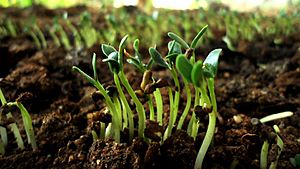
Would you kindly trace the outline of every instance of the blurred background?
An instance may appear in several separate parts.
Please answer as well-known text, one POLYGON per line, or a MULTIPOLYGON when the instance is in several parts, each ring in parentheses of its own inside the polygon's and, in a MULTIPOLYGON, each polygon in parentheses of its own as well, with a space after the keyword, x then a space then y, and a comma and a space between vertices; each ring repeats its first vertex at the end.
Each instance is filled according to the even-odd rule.
POLYGON ((111 5, 117 7, 128 5, 139 5, 152 6, 156 8, 182 9, 193 9, 201 7, 206 8, 211 3, 221 3, 230 6, 231 9, 242 11, 247 11, 252 10, 258 8, 267 9, 282 9, 291 6, 299 5, 300 0, 250 0, 252 1, 246 0, 183 0, 124 0, 71 0, 73 1, 67 0, 0 0, 0 6, 5 7, 14 6, 18 6, 23 7, 30 6, 33 4, 39 4, 44 5, 50 8, 64 7, 68 7, 76 5, 86 5, 100 8, 101 6, 106 5, 111 5))

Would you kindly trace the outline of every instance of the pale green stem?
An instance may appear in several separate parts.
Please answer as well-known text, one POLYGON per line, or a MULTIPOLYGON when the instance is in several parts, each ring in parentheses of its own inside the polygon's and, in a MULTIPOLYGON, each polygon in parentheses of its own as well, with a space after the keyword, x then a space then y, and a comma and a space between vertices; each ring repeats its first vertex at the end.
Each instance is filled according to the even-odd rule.
MULTIPOLYGON (((189 122, 187 131, 189 135, 193 135, 191 134, 196 132, 193 132, 194 127, 193 127, 196 120, 195 114, 193 110, 191 120, 189 122)), ((194 104, 194 108, 198 105, 200 104, 200 93, 198 88, 196 86, 195 89, 195 93, 194 104)))
MULTIPOLYGON (((100 83, 99 81, 96 81, 95 86, 100 92, 103 96, 109 109, 112 112, 110 112, 112 115, 112 120, 113 126, 110 126, 113 131, 111 134, 115 135, 112 137, 116 140, 115 141, 119 143, 120 141, 120 127, 118 114, 114 105, 111 99, 107 93, 106 92, 104 88, 100 83)), ((107 127, 106 131, 110 129, 110 128, 107 127)))
POLYGON ((155 120, 154 109, 153 105, 152 96, 150 93, 148 97, 149 101, 148 99, 148 104, 150 112, 150 120, 154 121, 155 120))
POLYGON ((41 49, 41 44, 38 38, 33 31, 29 31, 30 36, 32 37, 38 49, 41 49))
POLYGON ((184 78, 183 82, 184 80, 185 89, 187 97, 187 100, 185 108, 181 116, 177 126, 177 129, 181 129, 185 119, 190 109, 191 105, 192 96, 191 95, 191 91, 188 83, 184 78))
POLYGON ((117 74, 114 74, 114 80, 120 97, 123 107, 125 107, 125 109, 123 109, 124 126, 127 127, 129 122, 129 140, 132 140, 134 136, 134 127, 133 112, 132 112, 128 102, 124 93, 121 86, 119 78, 117 74), (128 116, 128 119, 127 118, 128 116), (128 121, 128 124, 127 122, 128 121))
POLYGON ((100 139, 104 139, 105 138, 105 134, 106 126, 104 122, 100 122, 100 139))
POLYGON ((172 116, 173 106, 174 102, 173 93, 171 87, 168 87, 169 101, 169 110, 170 108, 169 113, 169 121, 168 126, 164 133, 163 140, 167 139, 170 128, 171 119, 173 119, 172 116))
MULTIPOLYGON (((210 78, 209 80, 208 78, 208 85, 209 91, 213 106, 213 110, 210 114, 209 112, 209 122, 207 131, 202 144, 199 151, 197 156, 195 165, 195 169, 201 169, 204 158, 207 151, 212 141, 214 135, 216 122, 217 107, 216 102, 214 90, 214 79, 210 78)), ((208 104, 207 105, 207 108, 210 108, 211 104, 210 101, 206 93, 206 88, 204 92, 202 88, 201 93, 201 98, 202 100, 202 96, 204 96, 204 103, 208 104), (207 98, 205 97, 206 96, 207 96, 207 98)))
POLYGON ((41 44, 43 48, 47 48, 47 42, 44 35, 41 30, 36 24, 34 27, 35 31, 36 29, 37 34, 39 37, 41 41, 41 44))
POLYGON ((267 169, 267 158, 268 154, 269 144, 267 140, 265 140, 261 149, 260 158, 260 169, 267 169))
POLYGON ((157 114, 157 122, 160 123, 158 124, 162 126, 163 122, 163 102, 160 90, 158 89, 155 90, 153 94, 154 94, 155 102, 156 102, 157 114))
POLYGON ((58 47, 62 46, 61 45, 59 39, 55 33, 54 31, 50 30, 49 29, 49 33, 53 40, 54 44, 58 47))
POLYGON ((117 96, 113 96, 113 102, 116 108, 116 112, 117 112, 119 122, 117 123, 120 125, 120 129, 122 129, 122 109, 120 101, 118 97, 117 96))
MULTIPOLYGON (((20 149, 23 150, 24 148, 24 143, 19 130, 15 122, 13 123, 8 125, 11 129, 16 139, 17 144, 20 149)), ((0 87, 0 98, 2 105, 6 104, 7 102, 1 89, 0 87)), ((10 113, 12 112, 10 112, 6 114, 6 117, 9 118, 13 118, 12 114, 10 113)), ((1 118, 2 116, 2 114, 0 114, 1 118)), ((6 137, 8 136, 3 136, 6 137)))
POLYGON ((130 85, 123 71, 121 71, 120 73, 119 71, 119 76, 120 80, 133 100, 136 106, 136 110, 138 114, 139 118, 138 131, 138 135, 140 138, 144 138, 145 122, 146 118, 145 115, 145 111, 143 105, 138 98, 134 92, 134 91, 130 85))
POLYGON ((214 135, 215 130, 216 118, 216 114, 215 112, 211 112, 210 114, 209 112, 209 122, 207 131, 201 146, 196 159, 195 166, 194 168, 196 169, 200 169, 202 168, 202 164, 206 153, 208 149, 214 135))

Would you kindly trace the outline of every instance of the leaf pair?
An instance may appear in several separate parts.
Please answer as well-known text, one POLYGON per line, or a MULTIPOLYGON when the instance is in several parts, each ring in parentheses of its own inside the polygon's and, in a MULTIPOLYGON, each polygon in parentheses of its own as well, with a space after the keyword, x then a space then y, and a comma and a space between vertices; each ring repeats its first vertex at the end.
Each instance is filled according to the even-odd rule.
POLYGON ((118 73, 123 67, 123 50, 125 46, 125 43, 128 37, 128 35, 127 35, 123 37, 119 45, 119 51, 116 50, 113 46, 105 44, 102 44, 101 47, 102 51, 107 58, 106 58, 101 61, 106 62, 107 62, 112 73, 118 73))
POLYGON ((201 59, 194 64, 190 64, 192 63, 182 54, 178 55, 176 59, 176 67, 181 75, 189 82, 194 84, 195 86, 199 87, 201 83, 204 79, 202 78, 214 78, 217 72, 218 61, 220 53, 221 53, 222 49, 216 49, 212 51, 211 51, 203 63, 202 63, 201 59))
POLYGON ((136 55, 132 56, 128 53, 125 50, 125 55, 126 55, 128 59, 125 60, 130 64, 134 66, 141 72, 145 72, 147 70, 151 69, 151 62, 149 62, 146 66, 143 62, 142 64, 142 59, 141 55, 139 51, 139 41, 140 40, 136 39, 133 44, 134 52, 135 50, 135 54, 136 55))
POLYGON ((102 51, 107 58, 106 58, 101 61, 108 63, 110 71, 114 73, 118 73, 120 69, 120 66, 118 60, 119 62, 119 54, 114 47, 111 46, 106 44, 102 44, 101 47, 102 51))
POLYGON ((187 49, 185 50, 192 48, 190 49, 195 49, 197 46, 198 42, 205 32, 206 32, 208 25, 204 26, 194 38, 192 41, 190 47, 187 42, 186 42, 180 37, 174 33, 173 32, 169 32, 168 35, 170 38, 174 40, 178 43, 184 48, 187 49))

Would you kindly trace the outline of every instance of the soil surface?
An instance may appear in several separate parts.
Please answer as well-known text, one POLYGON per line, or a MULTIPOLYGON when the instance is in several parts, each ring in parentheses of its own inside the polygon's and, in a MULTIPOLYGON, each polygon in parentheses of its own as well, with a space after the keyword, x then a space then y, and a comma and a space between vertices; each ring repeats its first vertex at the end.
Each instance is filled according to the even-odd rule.
MULTIPOLYGON (((174 130, 172 136, 162 144, 156 141, 146 142, 135 138, 133 142, 129 143, 127 137, 129 132, 123 131, 121 139, 123 143, 119 144, 110 139, 93 141, 91 130, 99 129, 99 121, 87 118, 89 114, 102 110, 105 105, 100 101, 95 102, 92 98, 92 93, 96 91, 93 87, 78 74, 72 71, 72 66, 76 65, 89 74, 93 74, 90 63, 93 51, 98 54, 98 70, 101 77, 101 82, 105 84, 113 84, 113 79, 106 64, 101 61, 102 55, 98 43, 89 49, 85 49, 81 51, 67 51, 62 48, 57 48, 50 41, 47 49, 37 50, 32 39, 21 35, 15 38, 7 37, 0 39, 0 85, 8 101, 14 101, 21 93, 29 92, 33 96, 25 104, 31 115, 38 145, 38 149, 33 151, 26 141, 26 134, 23 127, 19 127, 26 146, 25 150, 18 150, 13 134, 9 130, 8 135, 9 143, 4 156, 0 156, 0 168, 6 169, 13 168, 98 168, 102 169, 109 168, 119 169, 126 168, 138 169, 143 168, 169 168, 192 169, 207 128, 208 116, 201 117, 199 133, 195 141, 183 130, 174 130)), ((256 41, 244 43, 241 51, 235 52, 230 51, 222 41, 217 39, 211 44, 202 47, 196 52, 198 58, 203 58, 213 49, 219 47, 223 48, 223 54, 220 58, 220 63, 215 86, 219 113, 222 117, 223 121, 218 121, 212 146, 208 150, 204 163, 204 168, 225 169, 236 163, 236 168, 245 169, 259 168, 260 151, 264 140, 264 128, 271 127, 276 123, 280 128, 280 135, 284 143, 284 148, 278 162, 278 168, 291 169, 293 167, 288 159, 300 153, 300 37, 296 34, 289 37, 285 37, 281 45, 276 45, 271 41, 256 41), (258 118, 284 111, 293 111, 295 116, 267 123, 265 126, 254 126, 251 122, 251 118, 258 118)), ((132 66, 125 64, 125 71, 130 83, 136 90, 142 77, 132 66)), ((6 13, 18 18, 28 15, 33 9, 22 10, 4 9, 6 13)), ((169 73, 160 67, 154 66, 154 76, 163 77, 173 83, 169 77, 169 73)), ((272 147, 268 157, 269 161, 275 160, 277 152, 276 142, 273 138, 270 142, 272 147)), ((56 15, 61 10, 39 10, 38 15, 47 18, 56 15)), ((166 88, 161 88, 164 98, 164 111, 168 113, 169 105, 166 88)), ((13 111, 13 115, 17 123, 22 125, 22 119, 19 111, 13 111)), ((186 97, 183 93, 180 104, 179 115, 184 110, 186 97)), ((83 11, 82 7, 68 9, 70 14, 83 11)), ((162 130, 149 121, 148 128, 158 131, 162 130)), ((143 55, 148 56, 147 49, 143 47, 143 55)), ((168 116, 165 112, 165 120, 168 120, 168 116)), ((147 134, 151 139, 151 130, 147 134)), ((190 113, 187 119, 192 118, 190 113)))

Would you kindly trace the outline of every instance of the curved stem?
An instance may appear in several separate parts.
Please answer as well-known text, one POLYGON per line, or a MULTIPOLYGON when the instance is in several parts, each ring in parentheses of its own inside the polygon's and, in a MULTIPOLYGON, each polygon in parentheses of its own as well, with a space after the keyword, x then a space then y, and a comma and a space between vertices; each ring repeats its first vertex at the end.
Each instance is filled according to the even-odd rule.
MULTIPOLYGON (((180 99, 180 86, 178 78, 178 75, 174 67, 171 70, 172 78, 173 78, 176 88, 175 95, 172 106, 171 104, 169 105, 173 107, 170 109, 169 122, 168 127, 166 132, 167 135, 164 136, 164 140, 165 139, 171 135, 172 131, 172 129, 176 121, 178 112, 178 108, 180 99)), ((169 91, 169 96, 170 94, 170 89, 169 91)), ((171 92, 172 94, 172 91, 171 92)))
POLYGON ((209 113, 209 122, 207 131, 202 144, 198 153, 195 164, 195 169, 201 169, 204 158, 207 151, 214 135, 216 120, 216 114, 214 112, 210 112, 212 113, 209 113))
MULTIPOLYGON (((207 131, 202 144, 199 151, 197 156, 195 165, 195 169, 201 169, 204 158, 207 151, 214 135, 215 130, 216 122, 217 107, 216 102, 214 90, 214 80, 215 79, 212 78, 208 79, 208 87, 209 91, 213 106, 213 110, 210 114, 209 112, 209 122, 207 131)), ((204 97, 204 102, 205 104, 206 102, 208 109, 211 105, 210 101, 206 93, 205 89, 202 88, 201 93, 201 99, 203 95, 204 97)))
POLYGON ((127 127, 127 120, 128 120, 129 126, 129 140, 132 140, 134 136, 134 126, 133 113, 131 109, 124 93, 121 86, 119 78, 117 74, 114 74, 114 80, 120 97, 122 104, 122 105, 124 108, 123 110, 124 126, 127 127), (127 118, 128 116, 128 119, 127 118))
POLYGON ((111 129, 114 131, 110 133, 114 135, 113 137, 115 140, 115 141, 119 143, 120 141, 120 127, 119 120, 120 122, 117 111, 111 99, 107 93, 106 92, 104 88, 100 83, 99 81, 95 81, 97 82, 94 84, 96 88, 100 91, 103 96, 110 111, 112 115, 112 126, 106 128, 106 131, 111 129))
POLYGON ((185 108, 181 116, 177 126, 177 129, 181 129, 185 119, 190 109, 192 97, 191 96, 191 91, 187 81, 184 79, 183 79, 185 87, 186 94, 187 96, 187 100, 185 108))
POLYGON ((122 70, 119 74, 119 77, 122 83, 126 89, 133 100, 136 106, 136 110, 138 114, 139 118, 138 130, 138 134, 140 138, 144 138, 145 120, 145 111, 143 105, 138 98, 134 92, 134 91, 130 85, 123 71, 122 70))

